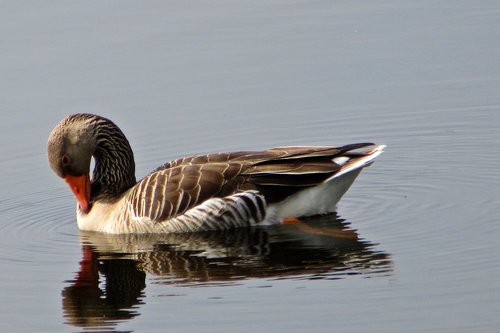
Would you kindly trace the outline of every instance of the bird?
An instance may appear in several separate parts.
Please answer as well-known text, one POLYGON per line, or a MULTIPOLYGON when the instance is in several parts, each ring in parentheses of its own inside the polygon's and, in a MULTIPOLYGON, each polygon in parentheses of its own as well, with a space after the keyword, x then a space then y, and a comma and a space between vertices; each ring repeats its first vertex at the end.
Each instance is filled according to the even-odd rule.
POLYGON ((47 148, 49 164, 53 171, 67 183, 77 200, 77 226, 81 230, 117 234, 173 233, 224 230, 239 227, 274 224, 297 220, 302 217, 329 213, 335 211, 337 203, 363 169, 382 153, 385 146, 366 142, 336 146, 301 146, 279 147, 258 151, 243 151, 202 154, 179 158, 163 164, 140 180, 136 180, 134 155, 130 144, 123 132, 114 122, 104 117, 87 113, 67 115, 50 133, 47 148))

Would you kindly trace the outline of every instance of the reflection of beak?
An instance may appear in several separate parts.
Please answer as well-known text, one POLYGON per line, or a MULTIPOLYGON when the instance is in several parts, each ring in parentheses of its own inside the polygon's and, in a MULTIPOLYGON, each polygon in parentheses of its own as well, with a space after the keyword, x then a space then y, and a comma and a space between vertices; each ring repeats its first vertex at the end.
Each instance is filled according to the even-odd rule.
POLYGON ((89 173, 85 175, 77 176, 68 176, 64 177, 65 182, 66 181, 73 192, 78 202, 81 211, 86 214, 90 211, 90 202, 91 190, 89 173))

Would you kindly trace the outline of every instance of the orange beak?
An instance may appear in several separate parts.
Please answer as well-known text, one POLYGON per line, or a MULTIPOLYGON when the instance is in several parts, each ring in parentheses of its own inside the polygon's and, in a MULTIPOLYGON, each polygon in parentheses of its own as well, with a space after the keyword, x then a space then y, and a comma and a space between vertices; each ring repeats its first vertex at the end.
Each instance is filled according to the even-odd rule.
POLYGON ((84 175, 78 176, 68 176, 64 177, 65 182, 66 181, 73 192, 78 202, 81 211, 85 214, 89 212, 90 208, 90 201, 91 191, 90 178, 88 174, 84 175))

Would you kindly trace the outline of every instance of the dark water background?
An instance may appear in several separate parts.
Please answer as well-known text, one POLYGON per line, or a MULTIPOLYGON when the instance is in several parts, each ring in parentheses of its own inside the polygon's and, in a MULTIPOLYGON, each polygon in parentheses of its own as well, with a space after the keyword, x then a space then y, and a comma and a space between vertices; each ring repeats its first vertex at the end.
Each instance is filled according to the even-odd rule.
POLYGON ((335 332, 496 332, 500 327, 500 145, 500 4, 496 1, 438 1, 393 1, 139 2, 125 1, 39 2, 33 1, 3 2, 0 6, 0 115, 0 298, 0 329, 6 332, 112 331, 117 332, 335 332), (281 226, 224 233, 154 237, 110 236, 80 233, 76 227, 74 199, 64 183, 51 172, 46 161, 46 139, 53 126, 68 113, 91 112, 112 118, 125 131, 135 152, 139 178, 167 160, 192 153, 266 148, 279 145, 338 144, 369 140, 389 146, 375 164, 363 172, 339 205, 336 215, 307 220, 305 226, 281 226))

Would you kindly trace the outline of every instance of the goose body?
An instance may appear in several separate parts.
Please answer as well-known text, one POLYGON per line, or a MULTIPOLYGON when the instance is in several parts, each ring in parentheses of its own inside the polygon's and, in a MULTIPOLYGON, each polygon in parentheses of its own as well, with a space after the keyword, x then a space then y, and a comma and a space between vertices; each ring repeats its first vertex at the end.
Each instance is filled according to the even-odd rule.
POLYGON ((135 177, 135 164, 132 149, 124 134, 111 120, 91 114, 76 114, 64 118, 54 129, 48 139, 48 155, 51 168, 68 183, 78 201, 77 212, 78 227, 83 230, 120 234, 125 233, 160 233, 204 231, 260 224, 281 223, 285 218, 307 216, 335 211, 335 205, 351 185, 362 169, 373 161, 383 150, 385 146, 368 143, 359 143, 335 147, 331 146, 280 147, 262 151, 249 151, 200 155, 181 158, 164 164, 138 182, 135 177), (90 166, 92 156, 96 162, 90 178, 90 166))

